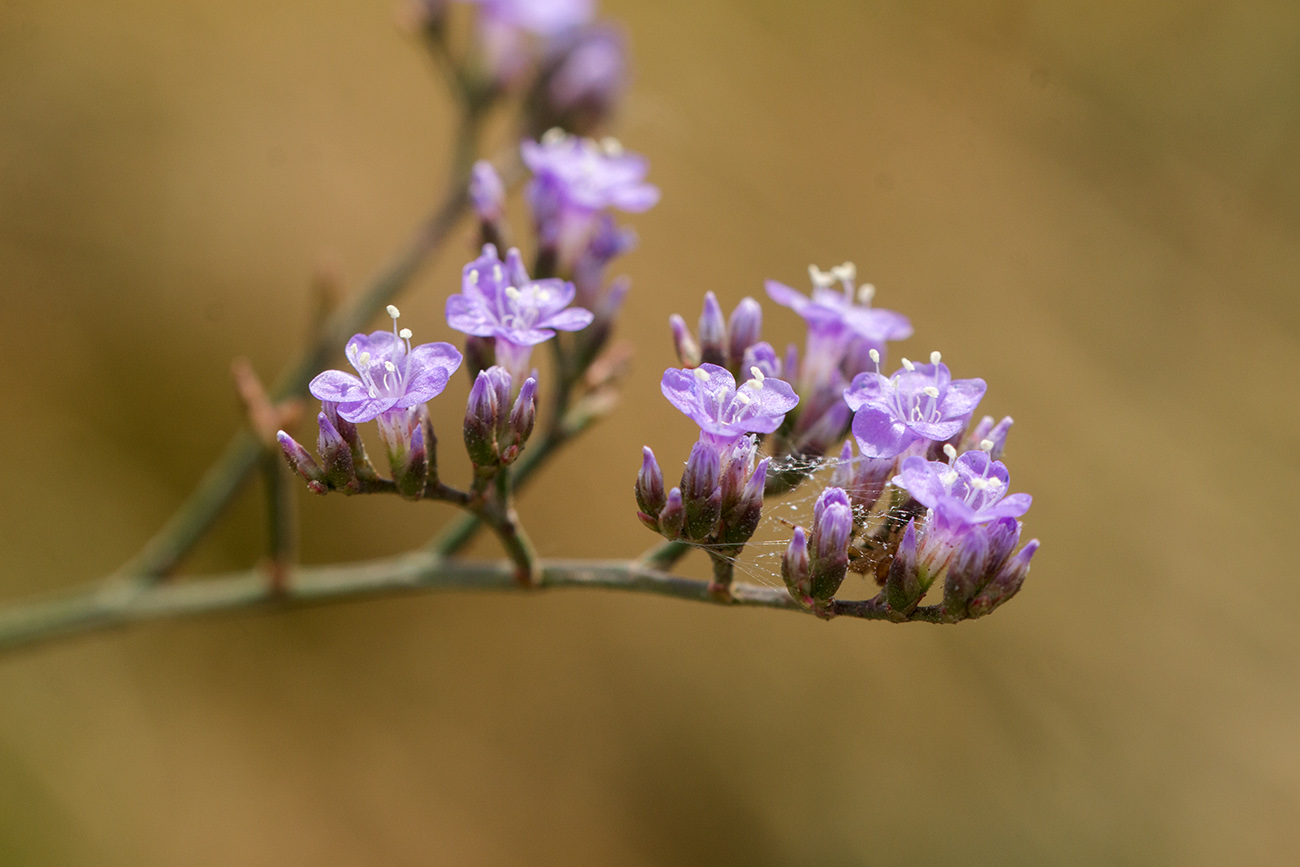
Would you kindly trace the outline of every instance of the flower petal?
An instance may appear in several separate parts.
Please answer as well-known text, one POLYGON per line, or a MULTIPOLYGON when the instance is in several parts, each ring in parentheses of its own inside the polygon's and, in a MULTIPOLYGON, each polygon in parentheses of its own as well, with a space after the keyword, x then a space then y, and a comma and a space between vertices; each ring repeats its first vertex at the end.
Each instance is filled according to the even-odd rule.
POLYGON ((309 384, 309 392, 318 399, 340 404, 351 403, 368 399, 368 391, 360 379, 343 371, 327 370, 314 377, 309 384))
POLYGON ((873 458, 892 458, 904 451, 918 437, 902 421, 892 414, 871 406, 866 406, 855 415, 851 429, 857 441, 862 455, 873 458))

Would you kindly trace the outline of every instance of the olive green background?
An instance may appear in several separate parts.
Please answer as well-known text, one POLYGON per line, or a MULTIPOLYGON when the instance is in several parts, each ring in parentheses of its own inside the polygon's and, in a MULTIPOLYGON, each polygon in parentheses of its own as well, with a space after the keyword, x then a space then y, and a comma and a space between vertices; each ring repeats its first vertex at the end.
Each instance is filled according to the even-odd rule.
MULTIPOLYGON (((81 638, 0 657, 0 861, 29 864, 186 865, 916 865, 1293 864, 1300 855, 1300 594, 1295 554, 1300 435, 1300 5, 1284 2, 697 2, 604 2, 632 34, 637 79, 617 131, 649 159, 664 201, 634 220, 642 246, 622 263, 635 282, 621 332, 638 350, 618 414, 543 473, 520 507, 545 555, 629 556, 654 541, 635 521, 630 487, 644 442, 671 468, 686 455, 693 427, 658 396, 671 311, 694 317, 709 288, 729 307, 771 276, 803 288, 806 264, 855 260, 883 304, 911 315, 918 334, 899 351, 916 357, 940 347, 957 375, 988 379, 987 411, 1017 418, 1008 455, 1015 489, 1035 494, 1026 530, 1045 542, 1022 596, 987 620, 950 627, 835 621, 612 594, 428 595, 278 614, 232 615, 81 638)), ((125 560, 178 504, 239 422, 227 365, 245 354, 269 377, 304 339, 312 272, 326 264, 355 287, 378 268, 438 195, 449 150, 450 104, 427 59, 384 2, 180 3, 0 2, 0 316, 5 340, 0 592, 10 599, 92 580, 125 560)), ((366 559, 419 544, 450 516, 445 506, 302 494, 305 561, 366 559)), ((418 340, 455 339, 439 316, 472 241, 463 229, 400 302, 418 340)), ((190 563, 190 571, 242 567, 260 556, 261 527, 252 490, 190 563)), ((459 375, 433 411, 451 446, 468 382, 459 375)), ((767 304, 766 335, 779 345, 800 336, 793 314, 767 304)), ((445 448, 449 475, 463 479, 464 458, 445 448)))

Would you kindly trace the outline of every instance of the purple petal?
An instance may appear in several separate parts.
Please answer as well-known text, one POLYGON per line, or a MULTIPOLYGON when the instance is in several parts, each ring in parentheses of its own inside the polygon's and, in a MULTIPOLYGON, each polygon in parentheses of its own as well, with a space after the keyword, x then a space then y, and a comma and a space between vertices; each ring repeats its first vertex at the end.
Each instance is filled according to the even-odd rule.
POLYGON ((1008 517, 1017 518, 1023 516, 1028 510, 1032 503, 1032 496, 1026 493, 1017 493, 1006 496, 990 510, 996 517, 1008 517))
POLYGON ((873 458, 892 458, 904 451, 917 437, 902 421, 892 414, 869 406, 858 411, 853 420, 852 431, 857 440, 861 454, 873 458))
POLYGON ((924 505, 932 508, 943 499, 951 499, 941 478, 942 474, 948 471, 948 467, 938 462, 929 462, 920 456, 914 455, 903 460, 899 475, 893 480, 924 505))
POLYGON ((943 397, 941 404, 941 413, 948 418, 955 418, 960 417, 964 420, 970 416, 984 395, 987 387, 985 381, 980 378, 952 380, 943 397))
POLYGON ((368 400, 368 392, 361 380, 350 374, 336 370, 326 370, 311 380, 308 387, 311 394, 318 399, 341 404, 368 400))
POLYGON ((765 284, 765 289, 769 297, 778 304, 789 308, 802 315, 804 310, 810 305, 809 299, 795 290, 779 282, 769 279, 765 284))
POLYGON ((448 296, 446 307, 446 318, 449 326, 458 331, 471 335, 483 337, 493 336, 499 327, 496 318, 492 316, 483 303, 462 294, 448 296))
POLYGON ((563 310, 538 322, 537 326, 564 331, 577 331, 586 328, 594 319, 594 313, 585 309, 576 307, 563 310))
POLYGON ((380 398, 369 398, 355 403, 339 404, 338 409, 339 415, 346 420, 355 424, 369 422, 398 403, 395 398, 380 398))
POLYGON ((865 372, 855 376, 849 386, 844 392, 844 400, 852 410, 857 411, 868 405, 880 406, 883 402, 886 389, 892 388, 889 380, 882 375, 872 372, 865 372))
POLYGON ((908 423, 908 427, 924 438, 938 442, 942 442, 952 438, 962 431, 966 425, 965 418, 946 421, 940 421, 932 423, 913 421, 908 423))

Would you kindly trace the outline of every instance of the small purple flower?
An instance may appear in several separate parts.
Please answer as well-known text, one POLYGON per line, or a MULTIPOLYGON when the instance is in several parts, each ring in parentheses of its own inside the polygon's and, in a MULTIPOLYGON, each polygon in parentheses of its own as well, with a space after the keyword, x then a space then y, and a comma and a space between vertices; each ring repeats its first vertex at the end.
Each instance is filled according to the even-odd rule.
POLYGON ((800 382, 806 384, 818 382, 839 366, 852 347, 856 358, 873 349, 883 356, 886 341, 901 340, 911 336, 912 328, 908 318, 896 312, 869 306, 876 290, 869 284, 864 284, 855 291, 856 268, 849 262, 823 273, 813 265, 809 269, 814 287, 810 298, 779 282, 768 280, 765 285, 768 294, 774 301, 793 310, 806 320, 808 328, 808 340, 800 382), (842 288, 833 288, 838 281, 842 288))
POLYGON ((521 144, 522 159, 534 176, 527 192, 543 246, 555 249, 561 262, 573 263, 598 229, 598 215, 611 208, 629 212, 643 212, 655 205, 661 196, 658 188, 644 181, 648 168, 647 160, 638 155, 624 152, 616 141, 608 138, 601 143, 551 130, 539 142, 525 141, 521 144))
POLYGON ((567 39, 557 40, 542 76, 534 105, 536 130, 545 130, 556 126, 584 134, 594 131, 612 114, 627 85, 627 48, 625 36, 615 27, 597 25, 576 31, 567 39))
POLYGON ((667 369, 662 378, 661 391, 670 402, 700 426, 702 438, 718 445, 730 445, 746 433, 771 433, 780 426, 786 415, 800 400, 788 383, 753 370, 754 376, 738 387, 732 373, 717 365, 705 363, 694 369, 667 369))
POLYGON ((533 280, 528 276, 517 248, 510 250, 504 263, 498 258, 496 247, 489 244, 484 246, 482 255, 463 268, 462 293, 448 297, 445 317, 452 328, 473 336, 496 338, 497 361, 511 374, 514 382, 521 383, 527 378, 527 367, 532 347, 554 337, 557 330, 580 331, 592 322, 593 314, 585 309, 568 307, 576 292, 573 284, 556 278, 533 280))
POLYGON ((845 402, 856 413, 851 428, 863 454, 875 458, 895 457, 920 441, 945 442, 963 431, 986 389, 983 379, 952 380, 949 370, 937 352, 931 354, 932 364, 913 364, 904 358, 903 369, 888 378, 878 373, 863 373, 856 376, 844 394, 845 402))
POLYGON ((493 22, 527 31, 542 37, 553 37, 589 22, 593 16, 595 9, 595 0, 467 0, 480 6, 482 16, 493 22))
POLYGON ((359 376, 336 370, 328 370, 316 376, 309 384, 310 393, 320 400, 338 404, 337 411, 341 417, 352 423, 368 422, 385 412, 411 408, 423 404, 443 391, 451 375, 461 364, 462 356, 452 345, 442 342, 410 346, 410 329, 397 329, 398 309, 390 304, 387 310, 394 321, 393 330, 354 335, 346 344, 345 355, 359 376))
POLYGON ((469 185, 469 197, 479 219, 485 223, 498 223, 503 217, 506 195, 504 184, 490 161, 478 160, 472 167, 469 185))
POLYGON ((1032 502, 1030 494, 1020 493, 1008 495, 1009 475, 1004 463, 992 460, 984 451, 973 450, 956 457, 952 464, 927 460, 917 455, 906 458, 902 463, 900 475, 895 477, 894 482, 922 504, 933 510, 936 530, 958 533, 967 528, 1005 518, 1018 518, 1027 512, 1032 502))

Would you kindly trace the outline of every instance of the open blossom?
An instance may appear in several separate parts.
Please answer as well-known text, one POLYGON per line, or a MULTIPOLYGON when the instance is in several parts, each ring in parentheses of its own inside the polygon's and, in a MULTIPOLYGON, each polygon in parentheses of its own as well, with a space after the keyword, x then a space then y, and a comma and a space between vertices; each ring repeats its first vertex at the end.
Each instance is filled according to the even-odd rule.
POLYGON ((675 406, 700 426, 702 438, 719 445, 733 443, 747 433, 771 433, 780 426, 786 414, 798 404, 799 398, 788 383, 753 370, 754 376, 738 387, 732 373, 717 365, 705 363, 694 369, 668 369, 664 374, 661 385, 662 394, 675 406))
POLYGON ((443 391, 451 375, 461 364, 462 356, 451 344, 441 342, 410 346, 410 329, 397 329, 398 310, 390 305, 388 309, 394 320, 394 330, 355 335, 346 343, 345 354, 358 375, 330 369, 316 376, 309 384, 310 393, 320 400, 337 404, 338 415, 352 423, 368 422, 389 411, 407 409, 423 404, 443 391))
POLYGON ((636 212, 646 211, 658 202, 661 193, 657 187, 644 181, 649 165, 642 156, 626 152, 609 138, 602 144, 552 129, 538 142, 524 141, 521 146, 522 159, 534 176, 527 192, 542 244, 557 251, 561 261, 571 263, 579 256, 597 229, 599 215, 608 209, 636 212))
POLYGON ((588 310, 569 306, 575 295, 574 284, 555 278, 532 280, 527 273, 518 250, 511 248, 504 263, 499 258, 495 246, 486 244, 480 257, 464 267, 462 281, 462 293, 448 297, 445 317, 452 328, 473 336, 496 338, 497 362, 508 370, 515 382, 522 383, 527 377, 527 365, 532 346, 553 338, 557 330, 580 331, 592 322, 593 314, 588 310))
POLYGON ((936 529, 953 531, 1006 518, 1018 518, 1027 512, 1032 502, 1031 495, 1023 493, 1007 494, 1010 476, 1004 463, 994 460, 982 450, 972 450, 959 455, 951 464, 926 459, 915 455, 905 459, 894 482, 922 504, 934 511, 936 529))
POLYGON ((793 310, 807 321, 808 341, 800 377, 801 383, 810 384, 823 380, 844 361, 850 350, 855 358, 860 358, 873 349, 880 355, 884 354, 886 342, 905 339, 913 334, 910 321, 898 312, 870 306, 875 287, 865 283, 855 291, 856 270, 852 263, 845 263, 825 273, 810 265, 810 272, 814 286, 811 298, 777 281, 767 281, 764 288, 774 301, 793 310))
POLYGON ((890 377, 871 372, 858 374, 844 394, 844 399, 855 414, 852 429, 863 454, 875 458, 895 457, 919 441, 944 442, 963 431, 986 389, 986 383, 980 378, 954 380, 937 352, 931 354, 931 364, 914 364, 904 359, 903 368, 890 377))

